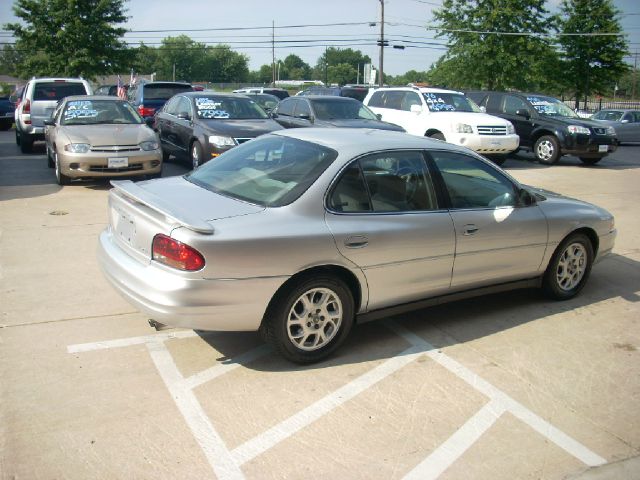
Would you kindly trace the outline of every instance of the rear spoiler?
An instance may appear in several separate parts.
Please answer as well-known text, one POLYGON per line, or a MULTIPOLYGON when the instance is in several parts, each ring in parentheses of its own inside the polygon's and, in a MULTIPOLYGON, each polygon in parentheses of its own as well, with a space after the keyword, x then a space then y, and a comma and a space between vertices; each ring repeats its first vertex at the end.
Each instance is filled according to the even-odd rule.
POLYGON ((160 213, 172 221, 179 225, 199 233, 210 235, 214 233, 213 227, 208 223, 200 218, 196 217, 189 212, 173 204, 170 204, 160 197, 143 189, 131 180, 119 180, 110 182, 117 192, 143 205, 160 213))

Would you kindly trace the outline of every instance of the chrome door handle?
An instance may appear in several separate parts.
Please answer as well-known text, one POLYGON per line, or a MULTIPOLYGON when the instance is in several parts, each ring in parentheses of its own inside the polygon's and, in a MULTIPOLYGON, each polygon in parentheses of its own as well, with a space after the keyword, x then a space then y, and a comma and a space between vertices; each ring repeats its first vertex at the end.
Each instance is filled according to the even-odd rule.
POLYGON ((345 246, 348 248, 362 248, 367 246, 368 245, 368 241, 367 237, 359 235, 355 235, 357 236, 352 236, 347 238, 344 242, 345 246))
POLYGON ((463 235, 467 236, 474 235, 479 229, 476 225, 470 224, 468 224, 464 226, 463 231, 463 235))

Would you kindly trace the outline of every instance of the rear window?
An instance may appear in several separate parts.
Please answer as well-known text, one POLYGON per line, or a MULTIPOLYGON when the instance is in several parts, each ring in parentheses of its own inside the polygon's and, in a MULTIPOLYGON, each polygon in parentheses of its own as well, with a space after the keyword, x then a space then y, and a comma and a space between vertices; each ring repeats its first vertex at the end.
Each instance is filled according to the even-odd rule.
POLYGON ((154 84, 144 85, 144 100, 166 100, 179 93, 192 91, 191 87, 187 85, 154 84))
POLYGON ((83 83, 77 82, 52 82, 48 83, 36 83, 34 86, 33 101, 58 101, 65 97, 75 95, 86 95, 88 94, 83 83))
POLYGON ((184 178, 202 187, 222 195, 260 205, 276 207, 291 203, 304 193, 337 157, 337 152, 319 145, 290 138, 272 135, 267 135, 233 148, 210 162, 206 163, 184 178))

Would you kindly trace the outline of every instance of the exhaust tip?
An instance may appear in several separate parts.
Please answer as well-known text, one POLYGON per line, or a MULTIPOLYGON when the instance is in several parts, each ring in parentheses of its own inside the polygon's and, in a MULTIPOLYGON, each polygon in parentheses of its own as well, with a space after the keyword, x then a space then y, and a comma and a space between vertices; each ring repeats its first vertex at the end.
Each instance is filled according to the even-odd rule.
POLYGON ((157 331, 159 331, 172 328, 164 324, 158 322, 152 319, 149 319, 148 321, 149 325, 155 329, 157 331))

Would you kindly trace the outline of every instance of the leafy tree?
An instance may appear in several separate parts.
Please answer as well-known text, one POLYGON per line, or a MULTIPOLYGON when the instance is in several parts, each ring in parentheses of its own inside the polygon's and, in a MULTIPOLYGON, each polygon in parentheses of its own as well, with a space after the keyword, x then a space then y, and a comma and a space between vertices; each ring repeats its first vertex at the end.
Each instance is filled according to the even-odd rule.
POLYGON ((350 83, 355 83, 357 75, 357 72, 355 68, 349 64, 345 63, 340 63, 340 64, 328 66, 328 79, 329 83, 342 85, 350 83))
POLYGON ((228 45, 219 45, 212 47, 207 47, 206 55, 204 61, 204 79, 214 82, 239 82, 246 81, 249 76, 248 61, 248 57, 242 54, 232 51, 228 45))
POLYGON ((17 67, 22 61, 22 55, 11 45, 4 45, 0 53, 0 73, 10 76, 18 76, 17 67))
POLYGON ((13 32, 16 42, 16 49, 22 56, 22 60, 16 67, 17 72, 21 77, 38 76, 83 76, 88 78, 121 71, 128 62, 129 51, 120 39, 126 30, 116 25, 126 22, 127 18, 124 14, 123 0, 16 0, 13 9, 14 13, 23 23, 7 23, 3 28, 13 32))
POLYGON ((621 28, 619 20, 620 12, 613 5, 611 0, 562 0, 559 24, 560 31, 563 35, 558 38, 562 49, 565 85, 575 94, 577 108, 579 99, 588 96, 592 91, 601 94, 613 91, 614 84, 628 68, 622 59, 627 53, 627 42, 621 34, 621 28), (613 35, 596 35, 608 32, 613 35))
POLYGON ((371 63, 370 57, 362 54, 359 50, 345 49, 331 47, 326 49, 325 53, 318 59, 316 66, 313 71, 313 76, 317 79, 325 80, 329 83, 355 83, 357 80, 357 75, 358 69, 361 69, 363 64, 371 63), (340 66, 344 64, 351 67, 352 74, 349 77, 345 76, 346 69, 340 66), (328 75, 332 71, 337 73, 335 77, 328 75))
POLYGON ((273 70, 271 64, 266 64, 261 66, 259 70, 251 72, 249 76, 249 81, 252 83, 256 83, 269 84, 272 82, 273 70))
POLYGON ((299 80, 310 79, 312 72, 311 67, 298 56, 293 54, 290 54, 284 59, 280 74, 280 79, 285 80, 299 80))
POLYGON ((547 15, 545 0, 511 0, 507 2, 500 0, 444 0, 440 9, 433 11, 438 31, 437 36, 446 36, 448 40, 448 51, 436 64, 430 75, 432 82, 456 88, 475 88, 502 89, 511 88, 530 90, 548 87, 555 76, 556 54, 545 35, 554 29, 553 19, 547 15))

